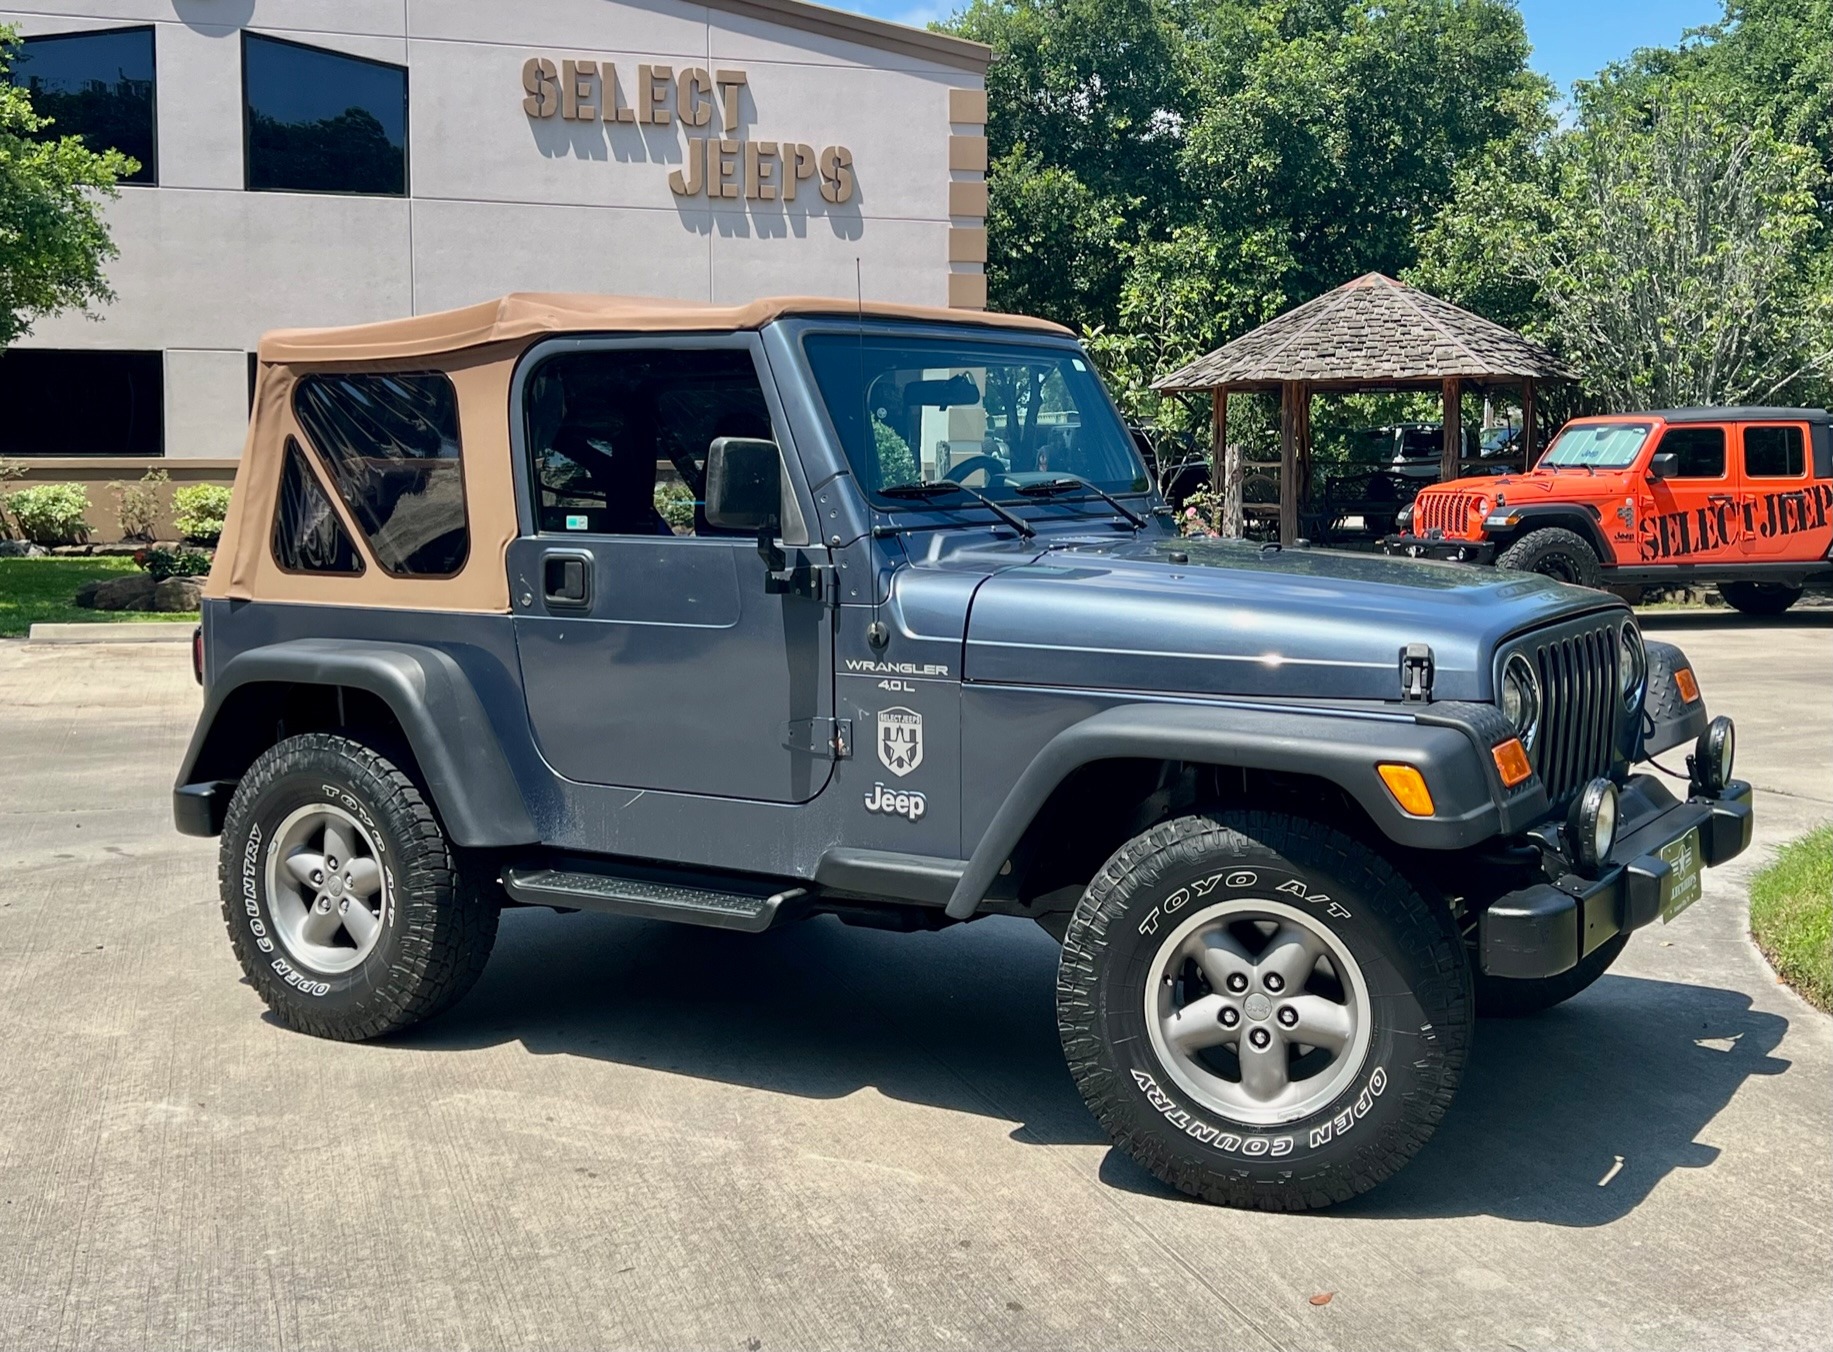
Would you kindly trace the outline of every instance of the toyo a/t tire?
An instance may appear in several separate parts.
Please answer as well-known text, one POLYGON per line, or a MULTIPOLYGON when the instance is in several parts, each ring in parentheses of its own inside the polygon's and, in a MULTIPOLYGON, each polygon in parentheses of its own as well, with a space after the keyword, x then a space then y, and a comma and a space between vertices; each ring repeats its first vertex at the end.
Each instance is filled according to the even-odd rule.
POLYGON ((351 1042, 383 1036, 434 1016, 460 998, 480 976, 494 942, 500 909, 496 897, 454 852, 429 802, 409 775, 382 754, 346 737, 316 733, 285 739, 259 757, 240 781, 227 813, 219 857, 219 879, 225 924, 246 976, 279 1021, 298 1032, 351 1042))
POLYGON ((1059 966, 1058 1017, 1069 1067, 1087 1103, 1117 1144, 1162 1181, 1190 1195, 1233 1206, 1293 1211, 1348 1200, 1394 1174, 1423 1146, 1451 1103, 1468 1051, 1474 1019, 1471 970, 1455 926, 1372 850, 1332 828, 1288 815, 1232 811, 1188 816, 1160 824, 1120 848, 1091 883, 1069 925, 1059 966))

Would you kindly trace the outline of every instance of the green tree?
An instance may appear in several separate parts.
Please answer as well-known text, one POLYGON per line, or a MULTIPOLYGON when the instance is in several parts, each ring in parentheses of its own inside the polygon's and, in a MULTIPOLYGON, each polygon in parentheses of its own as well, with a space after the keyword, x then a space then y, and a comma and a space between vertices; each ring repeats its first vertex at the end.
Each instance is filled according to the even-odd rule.
POLYGON ((27 331, 36 317, 113 299, 102 268, 116 253, 102 215, 102 200, 116 195, 115 183, 136 170, 136 162, 114 150, 92 151, 77 137, 53 135, 49 120, 34 112, 27 91, 13 83, 9 73, 18 42, 12 30, 0 25, 0 351, 27 331))

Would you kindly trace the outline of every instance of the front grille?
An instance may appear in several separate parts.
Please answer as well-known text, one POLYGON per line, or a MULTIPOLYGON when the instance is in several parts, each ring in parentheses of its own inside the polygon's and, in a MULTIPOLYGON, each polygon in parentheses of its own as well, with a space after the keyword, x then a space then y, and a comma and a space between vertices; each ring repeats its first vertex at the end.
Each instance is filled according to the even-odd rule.
POLYGON ((1611 772, 1619 709, 1617 665, 1621 645, 1616 622, 1600 625, 1594 622, 1582 630, 1528 636, 1515 646, 1532 660, 1541 681, 1544 707, 1541 727, 1530 757, 1555 804, 1568 800, 1588 781, 1611 772))
POLYGON ((1415 535, 1425 535, 1436 530, 1448 536, 1466 537, 1469 527, 1469 512, 1479 496, 1472 493, 1429 490, 1420 494, 1416 500, 1413 526, 1415 535))

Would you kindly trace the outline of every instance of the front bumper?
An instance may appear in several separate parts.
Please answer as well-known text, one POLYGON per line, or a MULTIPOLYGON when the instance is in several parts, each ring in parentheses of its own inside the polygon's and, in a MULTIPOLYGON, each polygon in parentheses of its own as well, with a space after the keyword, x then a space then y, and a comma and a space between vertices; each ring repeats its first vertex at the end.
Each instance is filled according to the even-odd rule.
POLYGON ((1704 865, 1712 868, 1740 854, 1750 844, 1753 822, 1750 785, 1734 780, 1715 796, 1695 790, 1683 803, 1651 776, 1634 776, 1619 794, 1620 831, 1610 856, 1596 879, 1581 878, 1566 862, 1553 855, 1558 881, 1538 883, 1503 895, 1480 914, 1477 953, 1482 971, 1491 976, 1520 979, 1546 978, 1567 971, 1609 939, 1647 925, 1660 916, 1672 897, 1676 873, 1660 852, 1697 828, 1704 865))
POLYGON ((1397 534, 1384 537, 1381 542, 1382 552, 1391 556, 1419 558, 1479 564, 1494 564, 1498 547, 1492 541, 1439 537, 1427 537, 1397 534))

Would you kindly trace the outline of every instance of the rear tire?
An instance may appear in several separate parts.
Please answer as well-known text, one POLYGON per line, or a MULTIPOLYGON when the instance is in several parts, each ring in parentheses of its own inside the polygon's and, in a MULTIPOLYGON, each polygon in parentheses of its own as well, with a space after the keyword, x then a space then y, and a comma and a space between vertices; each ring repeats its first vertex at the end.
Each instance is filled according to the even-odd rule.
POLYGON ((1586 540, 1575 532, 1560 527, 1543 527, 1531 531, 1502 552, 1496 561, 1499 567, 1536 573, 1575 585, 1597 588, 1602 584, 1602 568, 1598 554, 1586 540))
POLYGON ((1487 1018, 1513 1018, 1537 1014, 1578 995, 1604 974, 1626 947, 1629 935, 1619 934, 1582 959, 1574 968, 1552 977, 1533 979, 1496 978, 1477 971, 1473 976, 1477 1016, 1487 1018))
POLYGON ((1719 584, 1719 591, 1728 606, 1744 614, 1759 617, 1772 617, 1782 614, 1792 607, 1803 595, 1803 587, 1772 583, 1743 581, 1719 584))
POLYGON ((391 1034, 443 1011, 475 984, 493 947, 500 910, 494 892, 457 856, 427 800, 410 777, 380 753, 346 737, 317 733, 285 739, 259 757, 243 777, 229 805, 219 856, 219 880, 225 924, 245 974, 279 1021, 298 1031, 329 1039, 355 1041, 391 1034))
POLYGON ((1325 825, 1284 815, 1232 811, 1188 816, 1157 825, 1120 848, 1090 885, 1070 921, 1058 972, 1058 1018, 1069 1067, 1087 1103, 1118 1145, 1162 1181, 1188 1194, 1232 1206, 1294 1211, 1347 1200, 1394 1174, 1425 1143, 1450 1104, 1467 1055, 1473 1018, 1468 957, 1448 914, 1428 903, 1383 858, 1325 825))

